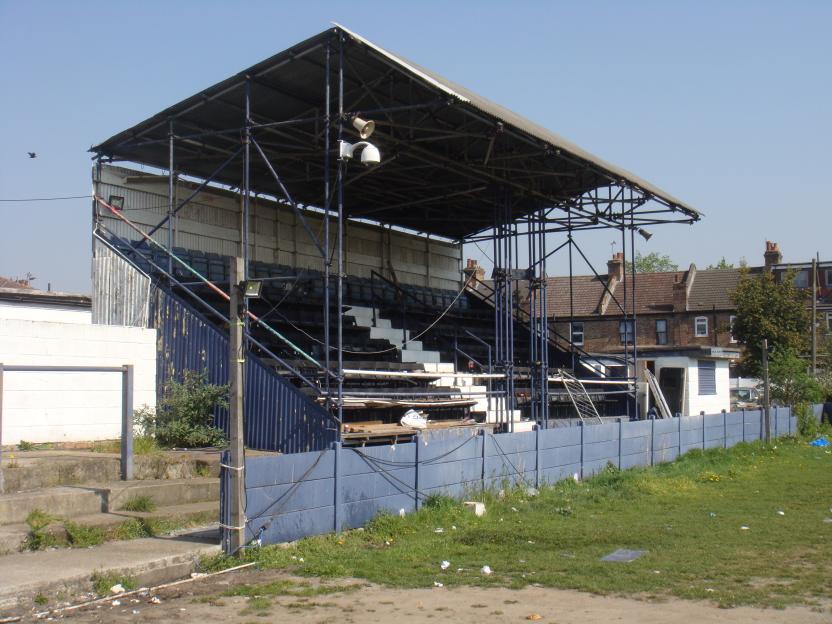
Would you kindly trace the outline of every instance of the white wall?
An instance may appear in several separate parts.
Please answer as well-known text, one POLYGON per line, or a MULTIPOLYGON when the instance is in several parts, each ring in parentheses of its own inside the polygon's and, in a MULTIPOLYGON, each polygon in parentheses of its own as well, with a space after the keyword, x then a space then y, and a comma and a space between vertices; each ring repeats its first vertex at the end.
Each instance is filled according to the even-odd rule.
POLYGON ((665 368, 683 368, 685 372, 685 393, 683 405, 683 416, 698 415, 702 410, 707 414, 719 413, 722 409, 730 412, 730 395, 729 360, 715 359, 716 395, 699 395, 698 382, 698 360, 707 358, 691 358, 683 356, 671 356, 669 357, 659 357, 655 359, 656 378, 660 378, 660 369, 665 368))
MULTIPOLYGON (((451 242, 427 238, 376 225, 348 220, 345 227, 345 270, 348 275, 369 278, 373 269, 389 278, 393 271, 400 283, 454 290, 461 286, 461 246, 451 242)), ((195 196, 175 217, 174 246, 231 256, 240 255, 240 201, 238 195, 211 188, 195 196)), ((251 256, 252 260, 322 271, 322 258, 291 207, 256 197, 251 200, 251 256)), ((168 178, 106 164, 101 171, 101 181, 96 184, 97 192, 107 201, 111 195, 124 197, 125 216, 147 230, 167 215, 168 178)), ((109 230, 126 239, 137 239, 137 234, 103 208, 102 219, 109 230)), ((323 221, 319 212, 303 210, 308 226, 323 242, 323 221)), ((176 197, 182 202, 190 193, 194 184, 181 182, 176 187, 176 197)), ((168 233, 164 226, 152 237, 166 247, 168 233)), ((330 222, 331 245, 335 242, 335 225, 330 222)))
MULTIPOLYGON (((121 375, 117 373, 68 373, 6 372, 4 376, 2 445, 15 444, 22 440, 33 442, 67 442, 117 438, 120 434, 121 410, 121 375)), ((156 389, 156 330, 141 328, 82 324, 69 312, 65 322, 0 318, 0 361, 8 365, 84 365, 107 366, 134 365, 134 406, 155 405, 156 389)), ((13 315, 6 306, 0 313, 13 315)))
POLYGON ((87 308, 80 308, 76 306, 61 306, 51 305, 47 306, 35 304, 1 301, 0 306, 0 319, 12 319, 87 324, 91 324, 91 310, 87 308))

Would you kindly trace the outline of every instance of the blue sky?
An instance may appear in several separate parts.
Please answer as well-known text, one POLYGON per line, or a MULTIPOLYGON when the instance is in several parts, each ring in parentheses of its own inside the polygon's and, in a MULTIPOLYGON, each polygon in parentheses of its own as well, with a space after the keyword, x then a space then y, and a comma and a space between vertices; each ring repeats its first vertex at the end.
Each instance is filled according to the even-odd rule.
MULTIPOLYGON (((89 194, 89 146, 218 81, 339 21, 370 39, 539 122, 594 153, 640 175, 701 210, 707 216, 697 225, 656 227, 649 243, 639 242, 640 251, 666 253, 682 266, 694 261, 700 268, 719 260, 761 262, 765 239, 778 241, 787 261, 807 260, 817 251, 828 260, 832 210, 828 189, 832 164, 832 36, 832 2, 391 2, 51 2, 0 1, 0 199, 89 194)), ((38 287, 89 292, 90 203, 83 200, 17 203, 0 202, 0 275, 19 276, 32 271, 38 287)), ((579 238, 593 262, 603 263, 610 252, 611 233, 592 233, 579 238)), ((563 260, 554 260, 549 273, 565 271, 563 260)))

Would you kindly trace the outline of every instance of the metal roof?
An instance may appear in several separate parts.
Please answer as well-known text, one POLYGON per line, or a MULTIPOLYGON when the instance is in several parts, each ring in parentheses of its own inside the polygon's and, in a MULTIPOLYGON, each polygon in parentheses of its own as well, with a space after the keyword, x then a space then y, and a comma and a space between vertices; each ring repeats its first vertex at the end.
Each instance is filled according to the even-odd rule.
MULTIPOLYGON (((330 50, 333 107, 337 107, 339 41, 343 41, 345 113, 363 113, 378 123, 372 141, 382 152, 382 165, 366 170, 352 164, 346 177, 345 208, 348 217, 363 218, 458 239, 492 227, 497 189, 508 189, 513 219, 543 208, 564 206, 589 193, 597 192, 624 186, 643 197, 646 216, 634 225, 667 222, 693 222, 701 216, 695 209, 646 181, 590 153, 545 128, 367 40, 338 24, 333 27, 198 93, 93 147, 92 151, 111 158, 167 168, 169 123, 174 123, 176 171, 205 179, 240 147, 247 81, 250 89, 251 118, 255 124, 273 124, 255 129, 255 135, 296 202, 323 206, 323 116, 327 55, 330 50), (284 123, 305 118, 306 123, 284 123)), ((252 162, 252 191, 279 196, 280 191, 267 167, 255 152, 252 162)), ((242 159, 236 158, 214 180, 239 187, 243 172, 242 159)), ((602 227, 620 224, 610 201, 607 211, 596 210, 602 227)), ((352 141, 356 135, 349 126, 345 139, 352 141)))

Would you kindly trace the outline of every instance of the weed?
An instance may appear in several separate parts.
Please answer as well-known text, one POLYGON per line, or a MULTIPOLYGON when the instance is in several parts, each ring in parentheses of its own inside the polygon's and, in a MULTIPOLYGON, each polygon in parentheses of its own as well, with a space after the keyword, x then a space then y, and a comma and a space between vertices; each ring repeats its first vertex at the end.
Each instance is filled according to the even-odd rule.
POLYGON ((197 476, 202 477, 207 477, 211 475, 211 469, 208 463, 201 461, 197 461, 194 465, 194 472, 197 476))
POLYGON ((42 593, 38 592, 33 600, 34 604, 41 607, 46 605, 49 601, 47 597, 42 593))
POLYGON ((85 548, 102 544, 106 539, 106 534, 104 530, 100 528, 92 526, 78 524, 68 520, 64 520, 63 524, 67 537, 70 546, 76 548, 85 548))
POLYGON ((101 440, 91 443, 90 451, 97 453, 120 454, 120 440, 115 439, 113 440, 101 440))
POLYGON ((35 450, 36 446, 34 443, 22 440, 20 440, 17 446, 19 451, 30 451, 35 450))
POLYGON ((10 469, 14 469, 19 468, 19 464, 16 457, 13 453, 10 453, 9 456, 8 464, 7 464, 6 468, 10 469))
POLYGON ((111 572, 107 573, 95 572, 91 577, 94 592, 100 596, 106 596, 111 594, 111 588, 119 583, 123 587, 125 591, 131 591, 137 587, 136 579, 130 576, 119 575, 111 572))
POLYGON ((248 599, 246 608, 240 611, 240 615, 256 614, 257 615, 266 614, 272 608, 272 603, 270 599, 262 596, 253 596, 248 599))
POLYGON ((132 495, 122 506, 120 510, 134 512, 152 512, 156 510, 157 506, 152 497, 148 495, 132 495))
POLYGON ((41 550, 58 545, 58 541, 56 537, 47 531, 49 525, 55 522, 56 518, 39 509, 33 509, 27 516, 25 520, 30 529, 28 534, 24 541, 23 547, 27 550, 41 550))

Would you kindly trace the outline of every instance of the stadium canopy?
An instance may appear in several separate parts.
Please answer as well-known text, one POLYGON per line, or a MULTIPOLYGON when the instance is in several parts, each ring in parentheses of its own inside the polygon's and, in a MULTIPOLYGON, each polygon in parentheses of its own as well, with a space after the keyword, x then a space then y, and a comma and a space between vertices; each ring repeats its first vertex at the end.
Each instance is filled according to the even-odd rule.
POLYGON ((244 142, 247 132, 257 141, 248 158, 249 191, 314 207, 325 207, 328 187, 330 209, 335 206, 339 127, 346 142, 361 140, 350 122, 356 116, 376 122, 375 132, 370 139, 381 151, 381 164, 366 168, 354 161, 346 167, 341 185, 345 217, 365 219, 457 240, 469 238, 495 227, 498 203, 514 221, 544 210, 552 229, 634 228, 665 222, 692 223, 702 216, 695 209, 646 181, 598 157, 525 118, 376 45, 341 26, 337 25, 202 91, 91 148, 103 159, 138 163, 169 170, 173 150, 176 173, 242 189, 246 172, 244 142), (331 113, 328 124, 326 113, 327 94, 331 113))

